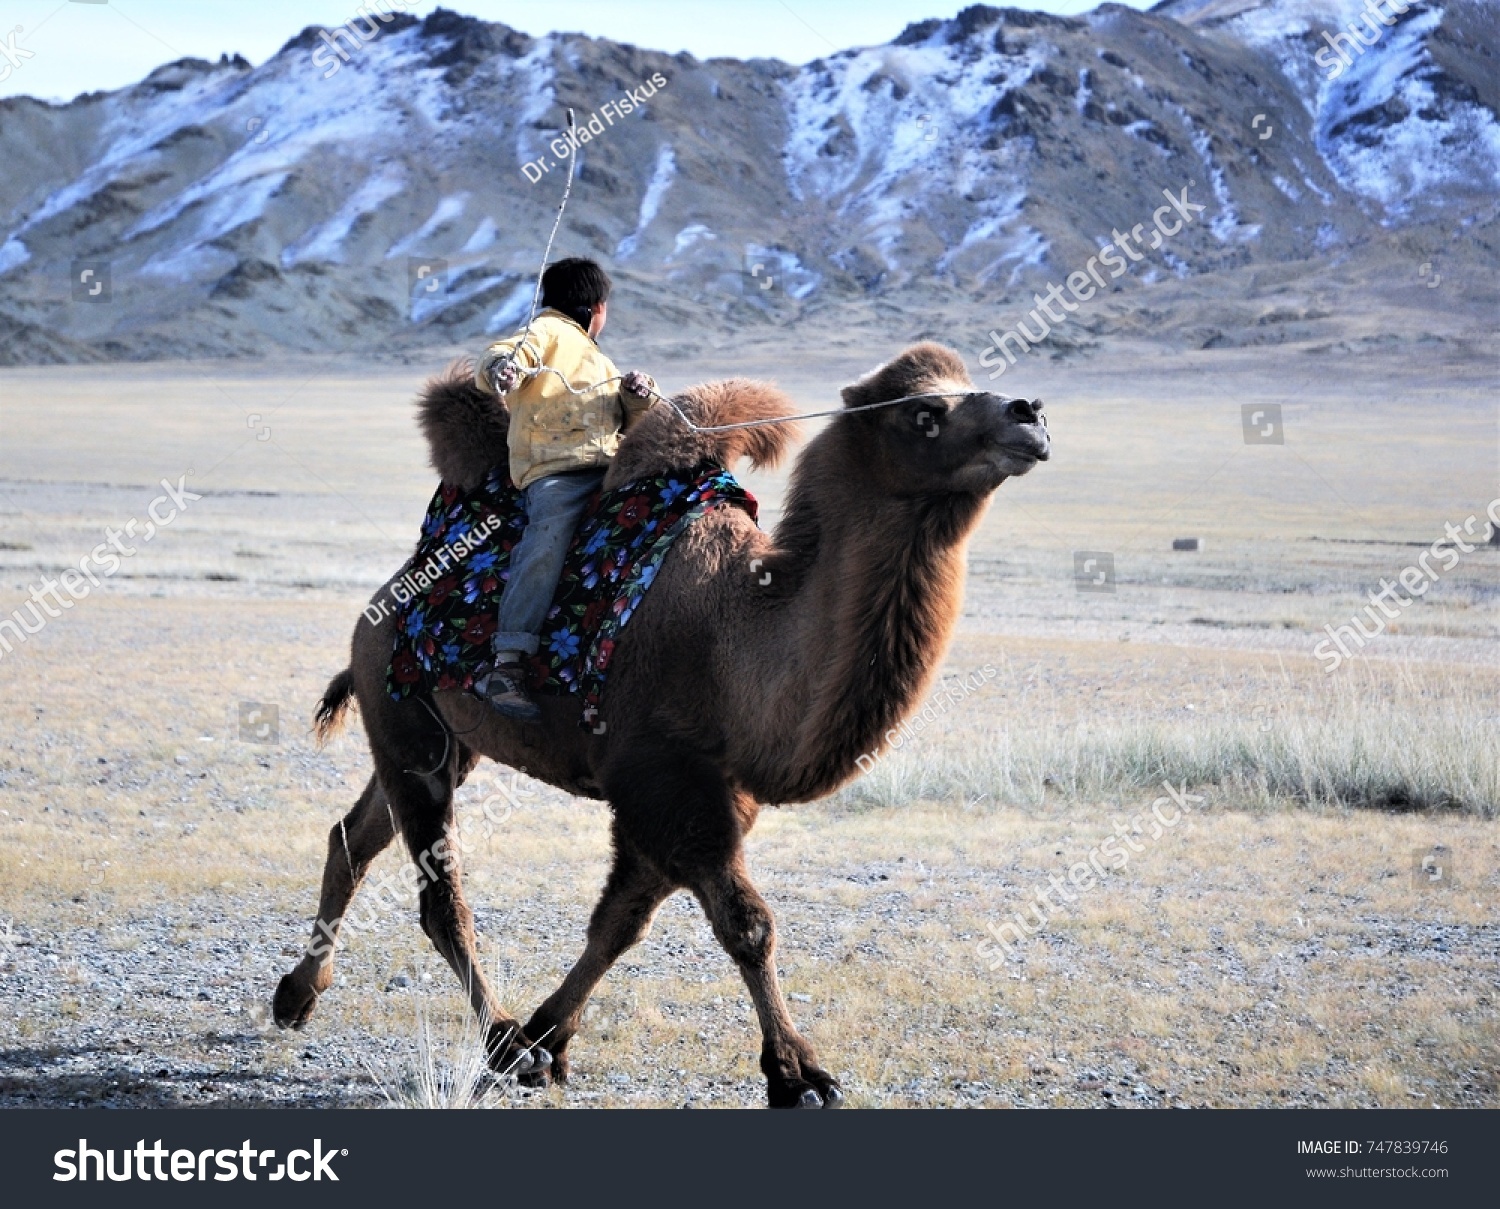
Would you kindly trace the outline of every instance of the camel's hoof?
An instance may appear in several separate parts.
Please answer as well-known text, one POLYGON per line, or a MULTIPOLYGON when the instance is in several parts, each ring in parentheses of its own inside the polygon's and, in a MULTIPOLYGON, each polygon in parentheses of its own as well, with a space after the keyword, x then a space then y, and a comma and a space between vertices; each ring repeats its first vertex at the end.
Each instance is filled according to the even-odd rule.
POLYGON ((546 1075, 552 1063, 552 1055, 542 1046, 534 1046, 517 1052, 509 1067, 509 1072, 518 1076, 539 1077, 538 1082, 529 1085, 545 1086, 546 1075))
POLYGON ((272 1012, 275 1023, 282 1028, 301 1029, 313 1015, 317 999, 317 993, 309 988, 292 974, 287 974, 280 981, 273 999, 272 1012))
POLYGON ((824 1092, 824 1102, 823 1107, 830 1110, 842 1107, 845 1102, 845 1096, 837 1086, 831 1086, 824 1092))
POLYGON ((807 1088, 800 1095, 796 1107, 800 1109, 816 1109, 824 1107, 824 1103, 817 1091, 811 1088, 807 1088))
POLYGON ((568 1079, 568 1061, 564 1054, 553 1055, 544 1049, 538 1049, 538 1063, 529 1073, 518 1077, 518 1081, 522 1086, 534 1089, 544 1089, 555 1084, 559 1086, 565 1085, 568 1079))

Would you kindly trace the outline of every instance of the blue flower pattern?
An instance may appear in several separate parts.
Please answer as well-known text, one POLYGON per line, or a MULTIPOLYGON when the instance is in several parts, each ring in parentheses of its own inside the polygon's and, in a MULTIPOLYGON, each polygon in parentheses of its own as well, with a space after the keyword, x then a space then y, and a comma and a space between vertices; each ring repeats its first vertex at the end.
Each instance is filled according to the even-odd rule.
MULTIPOLYGON (((756 501, 726 469, 707 463, 693 471, 637 481, 597 497, 585 515, 571 549, 547 623, 546 646, 529 668, 531 688, 542 693, 580 692, 586 705, 598 706, 606 677, 601 667, 656 575, 675 538, 709 508, 730 503, 756 517, 756 501), (619 518, 625 501, 644 495, 652 502, 648 515, 641 519, 637 504, 623 524, 619 518)), ((525 529, 524 497, 513 486, 504 467, 495 468, 480 487, 468 492, 445 484, 436 493, 421 526, 421 541, 410 565, 415 566, 482 525, 489 536, 452 571, 462 587, 439 601, 420 595, 399 610, 397 640, 388 677, 388 690, 398 701, 419 692, 470 688, 476 670, 488 653, 488 637, 509 570, 509 554, 525 529)))

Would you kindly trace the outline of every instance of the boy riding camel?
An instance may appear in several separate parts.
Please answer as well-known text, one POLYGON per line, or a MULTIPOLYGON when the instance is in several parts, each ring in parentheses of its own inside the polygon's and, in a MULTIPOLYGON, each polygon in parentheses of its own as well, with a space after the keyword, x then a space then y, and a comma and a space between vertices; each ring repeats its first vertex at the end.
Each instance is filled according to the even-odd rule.
POLYGON ((493 663, 480 672, 474 691, 505 717, 536 721, 541 711, 526 693, 523 658, 538 652, 540 630, 555 594, 571 539, 588 502, 599 488, 622 435, 650 405, 655 382, 639 370, 622 376, 595 342, 605 327, 611 280, 602 267, 590 259, 568 258, 552 263, 542 276, 542 310, 524 331, 490 346, 477 364, 476 381, 480 389, 505 400, 509 409, 509 466, 512 480, 524 495, 528 523, 512 552, 492 643, 493 663))

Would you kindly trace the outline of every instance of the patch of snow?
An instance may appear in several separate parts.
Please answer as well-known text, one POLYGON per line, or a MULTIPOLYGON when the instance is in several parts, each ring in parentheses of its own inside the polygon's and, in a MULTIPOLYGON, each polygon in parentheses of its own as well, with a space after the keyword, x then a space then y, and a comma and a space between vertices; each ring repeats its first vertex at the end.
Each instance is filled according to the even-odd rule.
POLYGON ((0 276, 28 262, 31 258, 30 251, 19 238, 12 236, 0 247, 0 276))
POLYGON ((856 198, 864 219, 859 228, 859 235, 874 241, 887 269, 893 270, 900 267, 895 254, 895 246, 905 232, 905 219, 914 207, 911 199, 898 195, 867 190, 856 198))
POLYGON ((970 225, 957 245, 949 249, 938 261, 936 267, 941 271, 947 270, 957 256, 973 245, 991 240, 999 234, 1007 216, 1003 213, 990 215, 980 219, 970 225))
MULTIPOLYGON (((132 88, 100 101, 104 115, 87 170, 53 194, 25 220, 29 228, 87 201, 108 185, 164 163, 163 153, 152 150, 160 143, 194 126, 210 129, 237 149, 208 173, 142 216, 125 235, 128 240, 153 232, 219 195, 269 198, 288 175, 316 157, 318 170, 326 170, 326 160, 341 157, 367 162, 394 138, 410 132, 412 116, 429 118, 443 106, 442 70, 429 68, 415 28, 383 35, 326 80, 306 52, 282 54, 249 73, 214 71, 192 76, 182 90, 157 93, 132 88)), ((238 225, 259 216, 242 207, 235 220, 238 225)))
POLYGON ((1170 150, 1154 140, 1147 139, 1145 135, 1149 132, 1156 129, 1156 125, 1151 119, 1141 119, 1130 123, 1121 128, 1125 133, 1149 144, 1157 154, 1164 158, 1170 158, 1173 154, 1170 150))
POLYGON ((765 280, 780 282, 785 295, 800 301, 810 295, 821 282, 821 275, 803 266, 798 256, 789 250, 779 247, 748 243, 745 248, 745 263, 747 272, 756 267, 763 267, 769 270, 765 280))
POLYGON ((373 173, 330 219, 314 228, 282 252, 281 261, 284 268, 307 261, 337 261, 341 259, 343 242, 361 217, 377 210, 383 203, 400 194, 406 187, 404 175, 398 168, 386 167, 373 173))
POLYGON ((509 333, 522 324, 528 315, 535 292, 535 281, 519 283, 511 293, 489 317, 486 321, 484 329, 487 335, 502 332, 509 333))
POLYGON ((515 147, 517 164, 525 164, 543 157, 551 140, 537 129, 537 124, 548 118, 555 119, 559 133, 565 124, 558 113, 553 62, 553 36, 549 35, 539 39, 529 52, 515 63, 512 73, 512 92, 520 98, 515 123, 515 147))
POLYGON ((1189 276, 1190 270, 1186 262, 1182 260, 1163 247, 1159 254, 1162 261, 1178 278, 1184 279, 1189 276))
POLYGON ((1186 129, 1193 147, 1208 173, 1217 208, 1208 221, 1210 231, 1222 244, 1233 238, 1244 240, 1258 234, 1259 228, 1241 228, 1238 212, 1232 201, 1223 169, 1213 158, 1210 137, 1183 107, 1173 102, 1163 100, 1164 106, 1176 114, 1186 129))
POLYGON ((262 217, 270 200, 286 181, 289 174, 277 173, 251 178, 201 199, 196 225, 191 235, 148 260, 141 270, 145 274, 172 278, 184 282, 197 281, 220 276, 237 263, 237 258, 221 249, 206 246, 235 230, 262 217))
POLYGON ((148 260, 139 270, 142 275, 169 279, 184 285, 218 279, 238 264, 237 256, 222 249, 210 246, 202 242, 196 242, 180 249, 171 249, 148 260))
POLYGON ((710 228, 703 224, 692 224, 680 230, 675 238, 673 251, 667 256, 666 261, 670 262, 685 251, 703 241, 716 240, 718 237, 710 228))
POLYGON ((114 181, 127 165, 155 156, 151 148, 187 125, 211 121, 244 85, 237 73, 233 78, 217 72, 195 77, 180 91, 155 94, 144 100, 129 91, 109 96, 101 104, 105 115, 97 139, 98 150, 92 153, 91 163, 76 179, 52 194, 24 222, 17 235, 80 204, 114 181))
POLYGON ((410 318, 413 323, 423 323, 435 317, 451 307, 468 300, 510 279, 509 275, 500 274, 485 277, 467 284, 459 289, 428 294, 418 291, 413 294, 410 307, 410 318))
MULTIPOLYGON (((1500 183, 1500 127, 1491 111, 1470 103, 1439 98, 1430 80, 1439 71, 1427 48, 1428 37, 1442 25, 1444 10, 1439 6, 1412 6, 1389 26, 1366 22, 1363 0, 1278 0, 1248 8, 1224 23, 1227 32, 1272 55, 1293 84, 1310 118, 1315 143, 1332 176, 1345 188, 1384 207, 1389 217, 1407 213, 1416 199, 1438 200, 1458 189, 1492 192, 1500 183), (1337 38, 1352 61, 1346 66, 1328 43, 1337 38), (1349 45, 1351 30, 1357 31, 1359 46, 1349 45), (1328 78, 1335 63, 1342 67, 1335 79, 1328 78)), ((1303 184, 1329 206, 1334 200, 1298 162, 1303 184)))
POLYGON ((489 248, 496 242, 498 231, 497 225, 491 217, 486 216, 480 223, 461 250, 465 254, 476 254, 489 248))
POLYGON ((1015 286, 1024 275, 1027 269, 1041 267, 1045 262, 1049 246, 1040 232, 1030 228, 1024 228, 995 263, 995 267, 1010 262, 1015 262, 1007 282, 1008 286, 1015 286))
POLYGON ((1333 197, 1313 181, 1308 171, 1297 156, 1292 156, 1292 162, 1302 176, 1302 182, 1319 197, 1324 206, 1329 206, 1333 204, 1333 197))
POLYGON ((640 239, 658 213, 660 206, 675 178, 676 172, 675 154, 670 144, 663 144, 659 149, 651 177, 641 200, 637 225, 635 231, 620 241, 615 253, 618 259, 627 259, 638 250, 640 239))
POLYGON ((415 231, 395 243, 386 254, 386 258, 390 259, 409 254, 418 245, 444 227, 451 224, 464 214, 469 196, 467 191, 442 199, 430 217, 415 231))
POLYGON ((976 283, 985 283, 1007 265, 1012 265, 1007 284, 1014 285, 1028 268, 1037 267, 1044 262, 1049 246, 1041 234, 1020 221, 1026 191, 1018 188, 1004 195, 989 199, 978 206, 982 216, 971 224, 956 246, 950 248, 938 261, 936 267, 940 271, 949 271, 959 255, 974 247, 986 247, 993 253, 997 244, 999 253, 992 256, 975 275, 976 283))

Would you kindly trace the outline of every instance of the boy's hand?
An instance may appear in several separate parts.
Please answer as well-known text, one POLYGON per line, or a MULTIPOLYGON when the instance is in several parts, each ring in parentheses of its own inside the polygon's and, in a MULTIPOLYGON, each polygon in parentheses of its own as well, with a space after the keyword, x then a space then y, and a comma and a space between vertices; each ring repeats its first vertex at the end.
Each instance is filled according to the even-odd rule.
POLYGON ((521 376, 519 368, 514 361, 507 361, 495 368, 492 372, 492 381, 498 394, 503 396, 513 391, 519 382, 521 376))
POLYGON ((647 397, 655 392, 656 386, 654 379, 649 375, 639 371, 631 371, 623 376, 621 383, 622 389, 628 393, 637 397, 647 397))

